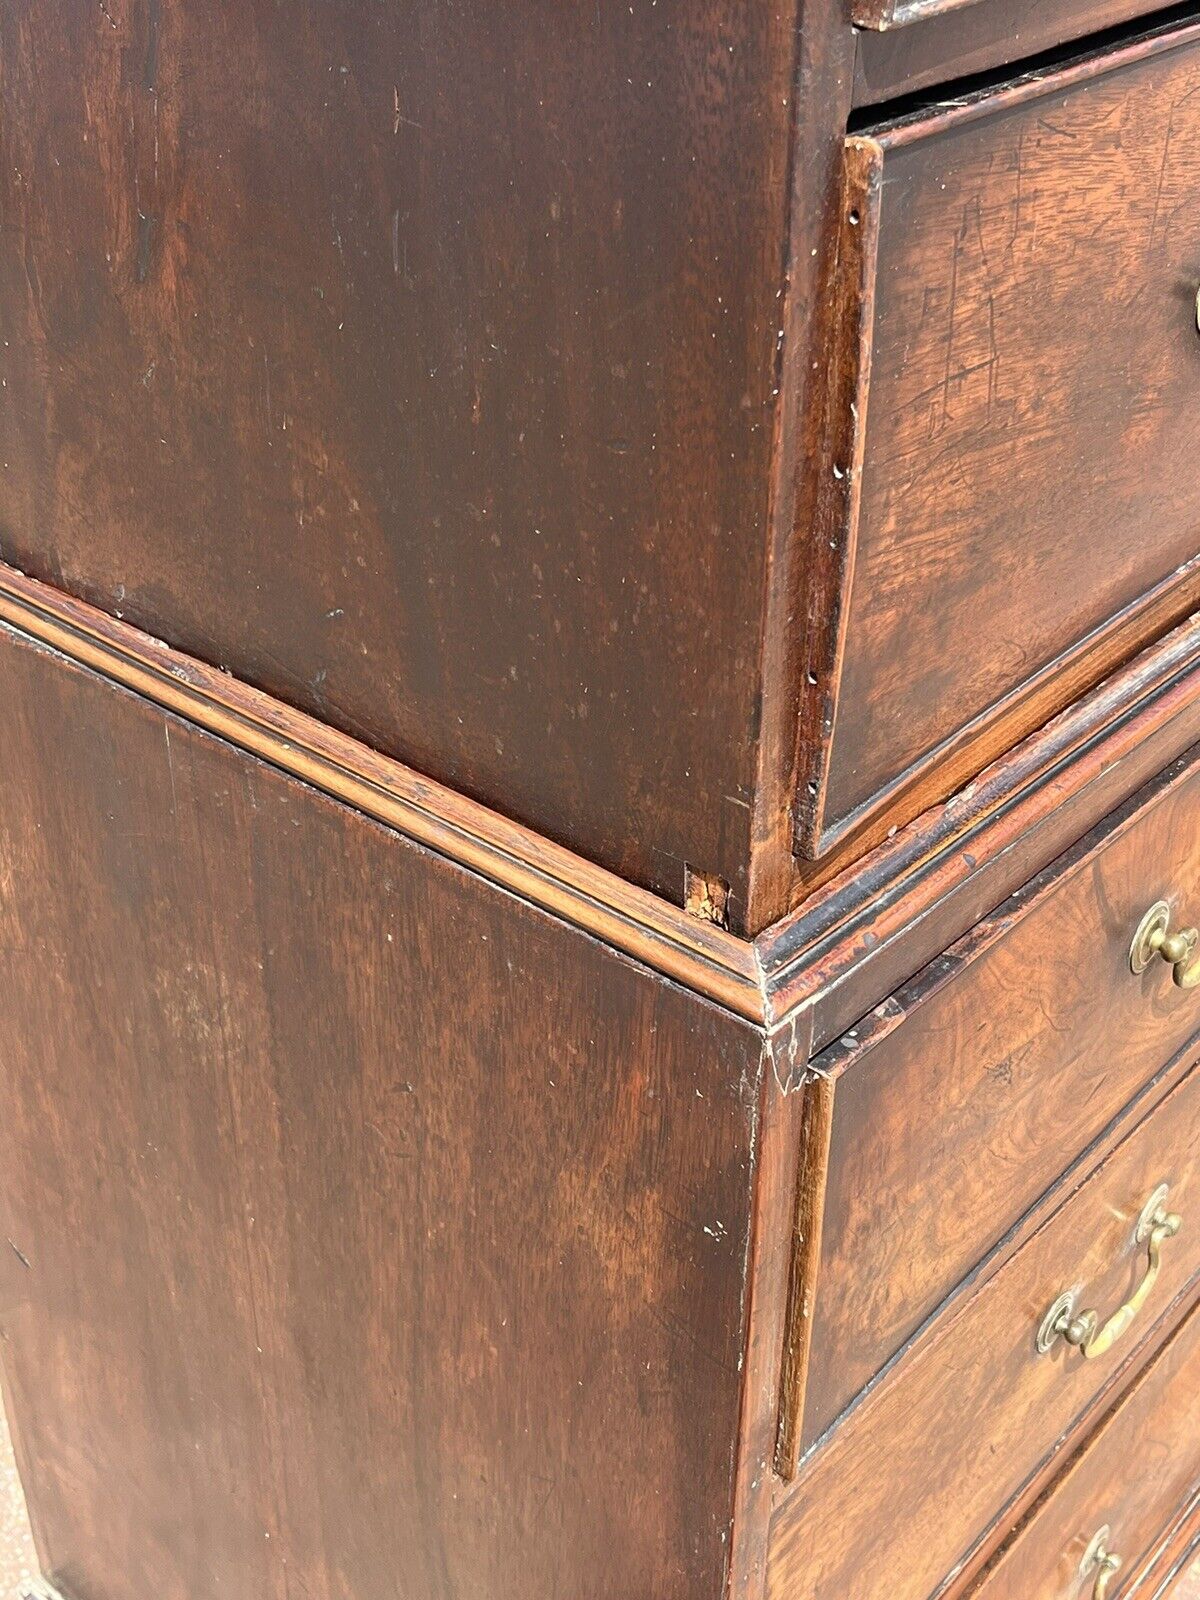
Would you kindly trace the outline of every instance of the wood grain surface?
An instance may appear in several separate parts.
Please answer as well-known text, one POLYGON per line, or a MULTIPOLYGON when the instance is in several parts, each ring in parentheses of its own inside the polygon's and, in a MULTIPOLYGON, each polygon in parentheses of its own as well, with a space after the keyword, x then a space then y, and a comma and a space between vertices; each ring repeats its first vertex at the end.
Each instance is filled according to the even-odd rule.
MULTIPOLYGON (((830 1435, 782 1500, 772 1528, 767 1594, 773 1600, 883 1600, 936 1594, 1006 1516, 1028 1482, 1122 1374, 1133 1376, 1154 1347, 1154 1321, 1193 1301, 1200 1268, 1200 1229, 1186 1226, 1164 1252, 1161 1277, 1144 1317, 1105 1355, 1090 1362, 1061 1343, 1049 1355, 1039 1355, 1035 1339, 1044 1314, 1061 1291, 1076 1286, 1103 1319, 1129 1296, 1146 1270, 1146 1251, 1133 1239, 1137 1217, 1160 1182, 1167 1182, 1185 1215, 1195 1210, 1200 1187, 1200 1151, 1194 1136, 1200 1109, 1200 1074, 1193 1070, 1064 1202, 976 1293, 965 1296, 830 1435)), ((1173 1508, 1167 1498, 1160 1506, 1166 1523, 1173 1508)))
POLYGON ((982 1600, 1073 1600, 1088 1595, 1088 1581, 1095 1587, 1096 1571, 1081 1572, 1081 1564, 1100 1528, 1111 1530, 1104 1547, 1123 1562, 1114 1597, 1129 1583, 1164 1532, 1164 1515, 1187 1503, 1200 1483, 1200 1312, 1194 1312, 1067 1468, 1056 1486, 998 1558, 972 1596, 982 1600))
MULTIPOLYGON (((1079 40, 1085 49, 1085 36, 1164 11, 1186 12, 1186 6, 1161 7, 1152 0, 983 0, 977 4, 933 14, 913 25, 882 32, 866 30, 859 33, 855 75, 854 104, 861 107, 877 104, 926 88, 945 85, 963 77, 1004 67, 1079 40)), ((946 98, 935 90, 931 98, 946 98)))
POLYGON ((732 882, 735 918, 744 914, 757 753, 761 639, 798 37, 795 5, 689 0, 597 7, 592 1, 381 5, 362 0, 165 4, 158 0, 29 0, 0 14, 0 462, 0 555, 303 708, 682 905, 685 862, 732 882))
POLYGON ((803 1438, 814 1440, 1008 1230, 1123 1108, 1200 1030, 1197 995, 1176 989, 1164 961, 1135 978, 1129 968, 1129 944, 1144 912, 1160 898, 1170 902, 1177 925, 1194 924, 1200 913, 1200 756, 1193 755, 1017 895, 813 1064, 831 1082, 832 1110, 820 1266, 806 1293, 816 1299, 803 1438))
POLYGON ((1200 449, 1200 347, 1194 319, 1200 233, 1191 199, 1200 183, 1200 103, 1195 99, 1200 32, 1194 23, 1120 52, 883 127, 860 141, 882 151, 882 188, 859 204, 878 241, 873 303, 865 302, 871 365, 869 408, 863 417, 861 508, 828 756, 820 840, 852 827, 901 821, 958 783, 1196 605, 1196 497, 1193 476, 1179 467, 1200 449))
POLYGON ((762 1048, 756 1030, 410 842, 5 630, 0 636, 0 1084, 0 1322, 10 1403, 44 1570, 67 1594, 103 1600, 212 1600, 232 1594, 341 1600, 569 1594, 719 1599, 728 1563, 746 1328, 745 1280, 762 1048))

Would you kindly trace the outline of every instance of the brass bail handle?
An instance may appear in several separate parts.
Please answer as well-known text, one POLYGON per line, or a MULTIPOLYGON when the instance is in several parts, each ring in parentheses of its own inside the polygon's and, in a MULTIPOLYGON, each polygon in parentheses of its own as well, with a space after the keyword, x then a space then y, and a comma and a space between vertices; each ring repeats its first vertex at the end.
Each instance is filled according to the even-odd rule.
POLYGON ((1106 1525, 1095 1534, 1080 1565, 1080 1575, 1085 1578, 1094 1574, 1095 1581, 1090 1600, 1105 1600, 1114 1577, 1122 1566, 1122 1558, 1111 1551, 1109 1547, 1112 1535, 1110 1527, 1106 1525))
POLYGON ((1181 989, 1190 989, 1200 984, 1200 931, 1193 927, 1170 931, 1171 909, 1165 901, 1159 901, 1148 910, 1139 924, 1130 948, 1129 961, 1134 975, 1141 975, 1157 956, 1172 966, 1174 984, 1181 989))
POLYGON ((1182 1225, 1181 1216, 1167 1211, 1168 1187, 1163 1183, 1150 1198, 1140 1215, 1135 1233, 1135 1242, 1146 1247, 1148 1259, 1146 1270, 1134 1294, 1102 1326, 1096 1310, 1077 1311, 1077 1297, 1074 1291, 1065 1291, 1052 1303, 1040 1326, 1037 1343, 1039 1353, 1048 1354, 1060 1340, 1079 1350, 1085 1359, 1094 1359, 1106 1354, 1125 1333, 1145 1306, 1160 1273, 1164 1243, 1178 1233, 1182 1225))

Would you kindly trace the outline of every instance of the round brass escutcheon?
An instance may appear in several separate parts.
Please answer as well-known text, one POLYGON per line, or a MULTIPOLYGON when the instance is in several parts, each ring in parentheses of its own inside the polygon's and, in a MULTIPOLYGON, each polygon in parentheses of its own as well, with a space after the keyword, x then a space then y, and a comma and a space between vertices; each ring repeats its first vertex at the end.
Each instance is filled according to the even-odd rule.
POLYGON ((1170 906, 1164 901, 1158 901, 1145 913, 1134 935, 1130 948, 1129 961, 1132 972, 1139 976, 1149 968, 1156 956, 1169 927, 1170 917, 1170 906))
POLYGON ((1200 986, 1200 929, 1193 926, 1170 930, 1171 910, 1166 901, 1159 901, 1149 908, 1140 921, 1129 949, 1129 965, 1134 975, 1142 975, 1157 957, 1171 966, 1174 985, 1185 990, 1200 986))

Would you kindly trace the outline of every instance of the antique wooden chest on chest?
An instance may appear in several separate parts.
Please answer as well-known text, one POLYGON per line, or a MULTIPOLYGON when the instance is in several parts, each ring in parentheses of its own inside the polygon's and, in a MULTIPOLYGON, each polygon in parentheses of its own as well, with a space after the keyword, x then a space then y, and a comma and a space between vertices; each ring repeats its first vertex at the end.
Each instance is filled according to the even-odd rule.
POLYGON ((1152 1600, 1180 1591, 1200 1526, 1200 6, 1080 0, 8 0, 0 24, 0 1370, 47 1596, 102 1600, 1152 1600))

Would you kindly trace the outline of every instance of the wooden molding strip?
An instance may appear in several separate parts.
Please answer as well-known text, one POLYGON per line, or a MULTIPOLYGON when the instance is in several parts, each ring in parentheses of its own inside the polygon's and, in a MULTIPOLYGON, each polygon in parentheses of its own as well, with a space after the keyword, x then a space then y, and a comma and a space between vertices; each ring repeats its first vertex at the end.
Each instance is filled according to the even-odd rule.
POLYGON ((763 969, 769 1025, 801 1009, 813 1010, 815 1050, 838 1036, 1200 738, 1200 615, 1181 625, 982 773, 978 778, 826 884, 795 912, 759 936, 756 945, 763 969))
POLYGON ((763 998, 755 951, 749 943, 698 919, 538 835, 228 675, 178 651, 95 608, 0 564, 0 621, 502 886, 753 1022, 763 1022, 763 998))
POLYGON ((973 784, 929 812, 816 892, 806 904, 750 942, 717 928, 340 732, 82 602, 0 563, 0 621, 483 876, 729 1010, 772 1031, 812 1017, 814 1052, 841 1034, 1200 737, 1200 616, 1192 618, 983 773, 973 784))

